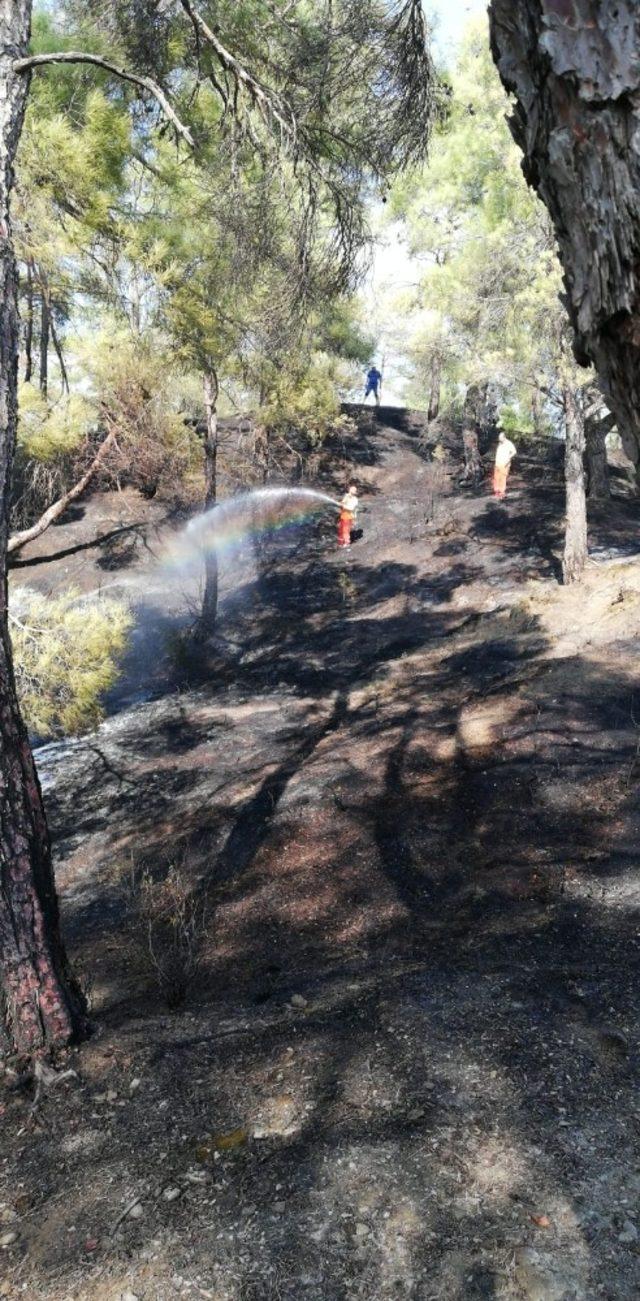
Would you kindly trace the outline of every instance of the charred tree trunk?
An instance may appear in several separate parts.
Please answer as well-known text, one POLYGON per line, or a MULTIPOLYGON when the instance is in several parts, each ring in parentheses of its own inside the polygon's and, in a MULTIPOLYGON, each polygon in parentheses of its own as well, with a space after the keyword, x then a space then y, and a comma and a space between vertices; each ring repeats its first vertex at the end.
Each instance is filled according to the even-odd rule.
POLYGON ((462 433, 464 464, 464 469, 462 477, 462 482, 469 482, 476 486, 480 483, 482 476, 482 464, 479 451, 477 430, 465 426, 462 433))
POLYGON ((614 423, 614 417, 610 416, 603 418, 593 416, 585 420, 585 453, 588 495, 590 499, 601 500, 610 499, 611 495, 606 442, 606 438, 614 423))
POLYGON ((33 375, 33 341, 34 313, 33 262, 30 257, 27 264, 27 307, 25 329, 25 371, 24 378, 26 383, 30 383, 33 375))
POLYGON ((581 578, 587 561, 587 521, 584 461, 585 440, 583 416, 573 390, 568 386, 564 391, 564 407, 566 432, 565 461, 566 513, 564 552, 562 566, 563 581, 566 585, 578 582, 581 578))
POLYGON ((479 412, 482 405, 482 391, 477 385, 470 385, 465 396, 462 419, 463 423, 462 436, 464 467, 462 478, 462 482, 469 482, 476 485, 480 482, 482 474, 482 464, 479 449, 479 412))
POLYGON ((432 359, 431 369, 430 392, 427 417, 429 422, 435 420, 439 414, 440 404, 441 383, 442 369, 442 358, 437 352, 432 359))
POLYGON ((10 501, 10 482, 16 434, 19 325, 17 302, 17 271, 11 234, 9 205, 15 155, 22 126, 27 85, 25 77, 13 71, 13 60, 26 53, 29 38, 31 0, 0 0, 0 1017, 15 1052, 31 1056, 66 1043, 84 1028, 84 1003, 69 973, 61 938, 49 842, 40 789, 26 733, 17 702, 7 621, 7 541, 10 501))
POLYGON ((575 334, 575 352, 580 365, 593 361, 628 454, 637 468, 640 461, 640 151, 636 145, 640 134, 640 11, 635 0, 492 0, 489 8, 493 55, 505 86, 517 99, 510 126, 524 154, 523 172, 549 210, 556 232, 565 275, 566 299, 575 334))
POLYGON ((541 404, 540 399, 540 394, 538 389, 534 388, 531 399, 531 412, 533 431, 536 436, 539 436, 542 431, 541 404))
POLYGON ((46 398, 48 391, 48 360, 50 329, 50 314, 49 305, 44 290, 41 294, 40 346, 39 353, 39 385, 42 395, 46 398))
POLYGON ((39 274, 43 308, 42 328, 45 333, 45 319, 46 321, 46 336, 41 343, 41 378, 42 376, 43 354, 44 349, 45 383, 44 389, 41 381, 41 389, 46 395, 47 389, 48 367, 48 355, 49 337, 53 344, 60 368, 62 389, 68 394, 70 390, 68 375, 60 342, 56 329, 50 289, 46 275, 40 269, 39 274))
MULTIPOLYGON (((203 385, 206 430, 204 442, 205 484, 205 509, 213 509, 217 500, 217 468, 218 434, 217 406, 219 391, 217 373, 211 368, 204 374, 203 385)), ((204 636, 211 635, 215 629, 218 600, 218 564, 217 555, 215 550, 205 556, 205 584, 200 621, 200 633, 204 636)))

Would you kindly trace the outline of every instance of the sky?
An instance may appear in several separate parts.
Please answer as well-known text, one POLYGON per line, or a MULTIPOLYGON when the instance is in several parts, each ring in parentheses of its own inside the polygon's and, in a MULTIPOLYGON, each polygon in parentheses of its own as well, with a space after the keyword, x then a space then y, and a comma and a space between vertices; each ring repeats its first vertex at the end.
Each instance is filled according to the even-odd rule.
MULTIPOLYGON (((407 362, 403 350, 403 334, 408 341, 412 331, 411 316, 402 323, 393 316, 393 299, 396 294, 409 289, 420 278, 420 270, 399 239, 400 227, 386 228, 375 248, 371 270, 364 293, 369 326, 378 339, 376 362, 385 374, 383 400, 392 405, 403 405, 407 362)), ((434 19, 434 53, 439 64, 451 65, 466 24, 472 18, 486 13, 488 0, 425 0, 425 9, 434 19)))
POLYGON ((434 39, 437 55, 446 60, 451 54, 460 38, 465 24, 470 18, 486 12, 488 0, 426 0, 425 6, 427 13, 434 16, 436 20, 434 39))

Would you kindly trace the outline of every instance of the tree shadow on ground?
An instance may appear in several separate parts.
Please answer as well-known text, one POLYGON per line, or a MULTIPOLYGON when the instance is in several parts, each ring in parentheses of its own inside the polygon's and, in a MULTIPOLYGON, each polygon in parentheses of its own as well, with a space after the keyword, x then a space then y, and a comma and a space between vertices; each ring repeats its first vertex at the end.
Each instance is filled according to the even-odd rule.
MULTIPOLYGON (((112 1047, 131 1063, 117 1067, 124 1107, 103 1100, 114 1070, 109 1017, 106 1043, 93 1054, 97 1076, 83 1084, 84 1118, 69 1135, 51 1123, 33 1139, 34 1164, 21 1168, 27 1196, 38 1181, 39 1280, 65 1284, 99 1225, 114 1223, 127 1197, 142 1196, 143 1219, 124 1223, 110 1238, 109 1255, 130 1278, 147 1268, 150 1215, 161 1269, 187 1276, 195 1266, 205 1289, 236 1280, 237 1296, 343 1298, 502 1297, 509 1280, 545 1275, 548 1289, 586 1297, 603 1286, 620 1299, 634 1296, 637 1257, 612 1209, 634 1193, 632 1152, 638 1138, 625 1121, 634 1106, 638 983, 637 908, 615 900, 618 869, 611 845, 612 789, 634 756, 633 681, 577 659, 535 662, 526 681, 515 678, 521 658, 515 651, 490 687, 484 662, 472 661, 462 693, 458 653, 444 657, 437 670, 400 682, 381 711, 351 706, 341 696, 328 742, 347 730, 349 747, 384 744, 381 762, 341 778, 340 810, 354 829, 350 852, 338 830, 335 800, 327 811, 332 839, 322 858, 323 831, 289 804, 285 810, 287 838, 307 832, 317 869, 314 894, 326 887, 321 926, 279 909, 275 950, 266 896, 233 934, 232 913, 264 885, 264 835, 237 859, 242 873, 225 896, 217 924, 231 934, 227 973, 236 998, 193 1003, 187 1016, 117 1024, 112 1047), (257 1017, 242 999, 246 965, 275 959, 281 968, 257 1017), (42 1233, 63 1178, 72 1237, 42 1233), (348 919, 366 915, 369 923, 355 945, 341 938, 348 919), (369 898, 384 901, 389 888, 396 910, 367 912, 369 898), (164 1201, 158 1186, 177 1186, 183 1195, 174 1203, 164 1201), (370 852, 367 875, 357 880, 357 852, 370 852), (142 1076, 143 1092, 129 1097, 127 1079, 142 1076), (288 1002, 293 988, 308 1000, 297 1012, 288 1002), (216 1135, 238 1138, 216 1149, 216 1135)), ((295 776, 272 790, 271 824, 278 831, 279 808, 295 776)), ((164 1275, 151 1284, 163 1297, 164 1275)))
MULTIPOLYGON (((241 648, 230 694, 213 678, 184 715, 141 713, 139 730, 101 748, 103 794, 79 811, 71 787, 53 818, 59 835, 85 837, 87 817, 112 856, 111 824, 130 827, 131 841, 192 851, 194 886, 206 892, 213 910, 207 965, 182 1016, 162 1016, 136 985, 141 973, 130 950, 103 964, 103 1037, 83 1053, 82 1115, 73 1128, 51 1100, 28 1159, 16 1148, 26 1195, 37 1198, 23 1228, 40 1285, 70 1286, 90 1266, 83 1244, 101 1237, 133 1195, 142 1196, 143 1218, 125 1220, 99 1250, 135 1292, 141 1280, 163 1301, 177 1276, 196 1272, 203 1288, 238 1298, 332 1301, 451 1301, 531 1293, 632 1299, 637 1287, 637 1251, 620 1207, 633 1204, 638 1135, 634 1127, 638 1012, 638 905, 628 865, 635 846, 622 815, 637 777, 637 734, 632 673, 576 656, 553 660, 536 624, 521 632, 476 609, 456 610, 454 591, 477 577, 475 565, 457 560, 451 572, 425 579, 409 563, 349 564, 347 595, 313 556, 302 580, 264 568, 259 602, 234 624, 241 648), (50 1232, 60 1195, 75 1236, 50 1232), (135 742, 137 756, 124 777, 117 760, 135 742), (130 960, 133 985, 124 998, 121 964, 130 960), (152 1222, 157 1263, 148 1257, 152 1222)), ((67 911, 73 929, 90 947, 117 942, 124 923, 115 883, 113 911, 81 899, 67 911)))

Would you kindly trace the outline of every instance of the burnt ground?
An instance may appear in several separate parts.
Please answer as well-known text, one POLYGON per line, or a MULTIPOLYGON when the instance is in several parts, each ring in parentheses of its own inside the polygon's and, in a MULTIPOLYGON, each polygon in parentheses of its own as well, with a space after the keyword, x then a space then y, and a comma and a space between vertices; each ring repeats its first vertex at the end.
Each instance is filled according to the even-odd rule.
POLYGON ((337 551, 328 525, 309 526, 241 554, 225 577, 220 637, 197 661, 197 683, 176 639, 194 595, 169 590, 156 565, 170 521, 131 497, 93 499, 79 517, 42 538, 13 581, 92 588, 101 584, 105 549, 83 544, 139 511, 135 546, 110 572, 128 580, 141 627, 105 724, 92 736, 42 747, 38 757, 55 844, 65 926, 73 958, 89 981, 97 1033, 69 1062, 78 1076, 45 1095, 34 1113, 28 1091, 7 1087, 0 1102, 4 1126, 0 1189, 1 1295, 63 1301, 202 1297, 225 1301, 430 1301, 578 1301, 635 1299, 640 1289, 640 1146, 638 980, 640 880, 637 869, 640 702, 636 676, 640 564, 635 561, 638 506, 623 494, 591 519, 592 560, 579 592, 556 584, 563 500, 556 466, 524 451, 506 504, 458 486, 455 455, 439 461, 411 418, 385 412, 325 451, 318 469, 321 486, 336 490, 355 477, 362 490, 364 537, 346 555, 337 551), (135 883, 142 863, 150 881, 185 879, 190 890, 197 973, 182 1007, 170 1012, 159 997, 135 883))

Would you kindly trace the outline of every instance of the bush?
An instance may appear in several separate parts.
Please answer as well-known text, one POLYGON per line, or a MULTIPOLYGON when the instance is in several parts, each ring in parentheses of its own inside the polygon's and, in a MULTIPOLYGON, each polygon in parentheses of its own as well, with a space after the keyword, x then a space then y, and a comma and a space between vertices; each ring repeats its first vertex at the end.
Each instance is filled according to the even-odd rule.
POLYGON ((19 397, 18 447, 25 457, 45 463, 49 463, 76 451, 85 439, 91 428, 96 422, 96 410, 86 398, 76 394, 67 395, 54 403, 49 402, 33 384, 26 383, 21 386, 19 397))
POLYGON ((194 892, 188 877, 188 864, 184 855, 176 862, 170 862, 160 877, 153 874, 148 865, 132 870, 131 899, 136 928, 141 939, 146 962, 154 976, 160 993, 170 1008, 177 1008, 183 1004, 201 968, 203 943, 206 937, 207 914, 204 902, 194 892))
POLYGON ((118 448, 115 458, 109 458, 118 475, 150 497, 159 492, 173 496, 176 488, 200 462, 200 451, 196 435, 185 422, 180 406, 180 377, 176 375, 170 356, 152 341, 138 339, 126 330, 104 331, 92 345, 92 354, 88 364, 105 427, 115 430, 118 448))
POLYGON ((74 733, 96 726, 102 717, 101 698, 118 677, 118 660, 125 648, 131 623, 130 613, 122 602, 112 599, 80 597, 73 589, 52 599, 26 587, 12 591, 9 615, 18 693, 25 718, 30 729, 41 737, 74 733))
POLYGON ((78 479, 94 453, 91 449, 90 438, 97 428, 97 409, 84 397, 77 395, 63 397, 54 403, 48 401, 33 384, 25 383, 20 388, 17 451, 12 480, 12 528, 17 530, 28 526, 78 479))
POLYGON ((336 358, 324 353, 314 353, 304 367, 279 370, 272 378, 265 401, 260 408, 259 419, 269 433, 286 436, 291 433, 301 433, 312 448, 320 446, 328 434, 339 430, 346 421, 341 414, 339 390, 346 383, 342 365, 336 358))

